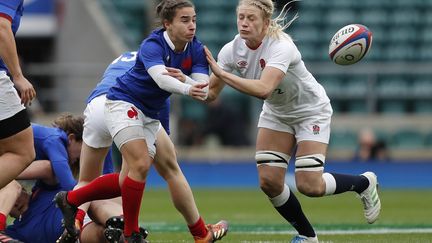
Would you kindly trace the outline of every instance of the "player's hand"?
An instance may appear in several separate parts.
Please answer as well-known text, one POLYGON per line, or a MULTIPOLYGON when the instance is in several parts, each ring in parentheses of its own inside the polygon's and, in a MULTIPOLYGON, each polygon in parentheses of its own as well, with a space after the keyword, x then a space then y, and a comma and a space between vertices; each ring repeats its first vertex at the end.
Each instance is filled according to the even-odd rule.
POLYGON ((189 91, 189 96, 190 96, 195 99, 200 101, 204 101, 207 97, 208 93, 206 89, 205 91, 205 87, 206 87, 209 85, 207 81, 206 83, 202 83, 196 84, 191 87, 189 91))
POLYGON ((21 103, 27 106, 28 105, 30 105, 32 100, 36 97, 36 92, 32 84, 23 76, 19 76, 14 78, 13 81, 15 85, 15 86, 19 92, 20 93, 21 103))
POLYGON ((22 190, 13 207, 11 210, 10 215, 15 218, 18 218, 27 211, 29 204, 30 199, 30 195, 26 192, 23 190, 22 190))
POLYGON ((206 53, 206 58, 209 64, 209 66, 213 73, 214 74, 219 77, 220 77, 223 72, 224 72, 217 63, 215 59, 213 58, 212 54, 209 49, 205 46, 204 45, 205 55, 206 53))
POLYGON ((166 67, 167 72, 162 73, 165 75, 168 75, 175 78, 184 83, 186 81, 186 77, 182 72, 180 69, 170 67, 166 67))

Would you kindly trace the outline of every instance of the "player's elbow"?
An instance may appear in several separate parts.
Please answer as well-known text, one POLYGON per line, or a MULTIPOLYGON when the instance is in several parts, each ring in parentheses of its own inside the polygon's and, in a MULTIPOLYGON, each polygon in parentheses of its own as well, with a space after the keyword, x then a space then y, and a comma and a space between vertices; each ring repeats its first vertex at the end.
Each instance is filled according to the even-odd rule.
POLYGON ((214 101, 215 99, 216 101, 217 95, 218 94, 214 94, 216 93, 210 91, 208 94, 207 98, 205 100, 206 103, 210 103, 214 101))
POLYGON ((264 100, 270 97, 272 93, 273 90, 269 89, 262 89, 262 91, 258 93, 257 97, 262 99, 264 100))

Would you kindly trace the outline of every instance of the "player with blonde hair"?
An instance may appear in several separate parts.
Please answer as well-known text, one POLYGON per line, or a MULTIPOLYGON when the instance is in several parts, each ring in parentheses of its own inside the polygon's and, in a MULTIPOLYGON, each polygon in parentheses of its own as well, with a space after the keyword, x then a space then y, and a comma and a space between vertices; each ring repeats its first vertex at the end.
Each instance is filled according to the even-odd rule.
POLYGON ((255 158, 259 175, 260 186, 278 212, 300 233, 291 242, 319 242, 315 231, 304 214, 298 200, 285 183, 286 170, 291 156, 295 156, 295 175, 297 190, 310 197, 318 197, 352 191, 359 194, 364 206, 364 214, 369 224, 376 221, 380 211, 380 202, 377 192, 377 176, 372 172, 367 172, 360 175, 350 175, 331 173, 323 173, 326 153, 329 141, 332 110, 329 99, 324 89, 306 68, 302 60, 301 55, 290 36, 283 32, 297 16, 285 23, 285 19, 289 9, 285 6, 278 18, 272 19, 274 7, 272 0, 240 0, 237 9, 237 26, 239 34, 220 50, 217 63, 208 49, 206 49, 207 59, 213 72, 210 78, 209 102, 214 100, 226 84, 244 93, 265 100, 259 119, 255 158), (240 76, 232 74, 235 70, 240 76), (296 153, 292 154, 296 146, 296 153))

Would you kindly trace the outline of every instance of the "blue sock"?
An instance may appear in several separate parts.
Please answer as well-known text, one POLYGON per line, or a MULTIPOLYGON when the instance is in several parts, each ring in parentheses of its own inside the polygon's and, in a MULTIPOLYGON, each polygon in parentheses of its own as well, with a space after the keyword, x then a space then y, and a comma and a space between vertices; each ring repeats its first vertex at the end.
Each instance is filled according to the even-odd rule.
POLYGON ((295 195, 291 192, 289 197, 287 201, 282 205, 278 207, 275 207, 278 212, 297 230, 299 234, 309 237, 315 237, 316 235, 312 226, 306 217, 303 212, 300 204, 295 195))
POLYGON ((365 176, 359 175, 348 175, 344 174, 330 173, 334 178, 336 182, 336 189, 334 193, 335 194, 344 193, 342 192, 350 191, 354 191, 358 193, 360 193, 364 191, 369 185, 369 181, 365 176))

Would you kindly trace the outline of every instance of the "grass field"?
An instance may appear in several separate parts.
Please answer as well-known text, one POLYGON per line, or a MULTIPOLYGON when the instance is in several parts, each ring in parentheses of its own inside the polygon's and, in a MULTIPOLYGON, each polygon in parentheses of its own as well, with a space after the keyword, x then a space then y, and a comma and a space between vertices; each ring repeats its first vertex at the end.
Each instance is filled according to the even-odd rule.
MULTIPOLYGON (((382 205, 382 211, 379 221, 372 225, 368 225, 363 217, 361 201, 352 193, 321 198, 309 198, 298 195, 304 211, 316 229, 321 242, 408 242, 432 242, 432 190, 413 191, 391 190, 385 190, 380 193, 382 205)), ((272 207, 270 203, 258 189, 234 189, 230 190, 204 189, 194 189, 195 198, 201 214, 207 223, 213 223, 221 219, 227 219, 230 224, 230 232, 221 242, 233 242, 240 243, 289 242, 295 233, 292 227, 285 222, 272 207)), ((182 217, 173 207, 167 191, 161 188, 160 190, 147 190, 144 195, 140 221, 150 232, 148 239, 152 242, 193 242, 182 217)))

